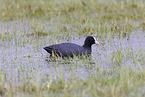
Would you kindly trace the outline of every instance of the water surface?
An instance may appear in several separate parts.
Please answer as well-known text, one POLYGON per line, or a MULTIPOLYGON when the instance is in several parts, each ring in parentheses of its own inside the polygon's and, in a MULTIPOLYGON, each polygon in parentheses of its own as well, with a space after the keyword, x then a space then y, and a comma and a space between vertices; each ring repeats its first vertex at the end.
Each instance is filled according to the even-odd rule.
MULTIPOLYGON (((145 59, 144 53, 145 55, 145 32, 140 29, 131 32, 129 40, 125 37, 120 40, 120 37, 117 35, 112 36, 110 40, 106 38, 105 43, 103 46, 102 38, 97 37, 97 33, 95 34, 97 39, 100 43, 101 44, 97 46, 93 45, 92 48, 92 58, 91 62, 87 59, 83 59, 75 58, 77 59, 67 60, 59 59, 56 61, 45 61, 48 60, 52 60, 48 57, 49 55, 44 49, 43 51, 43 47, 57 43, 68 42, 77 43, 75 44, 83 45, 85 38, 84 36, 74 35, 69 35, 67 38, 65 35, 61 34, 57 38, 54 34, 46 36, 40 36, 36 38, 29 33, 34 32, 33 28, 32 30, 33 25, 34 27, 33 22, 25 21, 14 21, 9 23, 1 22, 0 25, 0 33, 1 37, 0 46, 0 70, 3 75, 3 79, 6 81, 10 80, 15 82, 28 81, 31 79, 35 79, 39 76, 42 82, 47 80, 50 78, 47 76, 52 76, 55 80, 55 76, 59 76, 61 72, 62 72, 65 78, 67 79, 71 76, 72 72, 76 78, 79 77, 79 79, 86 79, 90 76, 99 68, 103 70, 111 70, 115 67, 118 66, 124 66, 124 67, 128 66, 131 68, 140 68, 141 65, 144 70, 144 66, 143 66, 145 62, 144 57, 145 59), (5 32, 5 38, 2 39, 2 36, 5 32)), ((42 27, 46 32, 50 30, 50 28, 52 32, 57 30, 53 29, 53 25, 49 24, 49 22, 45 22, 42 27)))

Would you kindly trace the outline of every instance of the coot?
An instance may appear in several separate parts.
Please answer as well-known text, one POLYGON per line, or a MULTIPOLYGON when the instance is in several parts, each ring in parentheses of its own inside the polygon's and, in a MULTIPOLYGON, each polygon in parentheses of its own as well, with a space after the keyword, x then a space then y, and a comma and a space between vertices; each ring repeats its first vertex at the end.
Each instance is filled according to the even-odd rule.
POLYGON ((81 46, 73 43, 64 43, 52 45, 45 47, 44 48, 47 52, 51 54, 51 56, 55 56, 54 55, 62 57, 73 57, 74 55, 78 56, 78 55, 82 56, 80 55, 87 55, 91 54, 91 50, 92 52, 91 47, 93 44, 99 45, 99 42, 97 42, 95 37, 91 36, 89 36, 85 39, 84 44, 85 45, 81 46))

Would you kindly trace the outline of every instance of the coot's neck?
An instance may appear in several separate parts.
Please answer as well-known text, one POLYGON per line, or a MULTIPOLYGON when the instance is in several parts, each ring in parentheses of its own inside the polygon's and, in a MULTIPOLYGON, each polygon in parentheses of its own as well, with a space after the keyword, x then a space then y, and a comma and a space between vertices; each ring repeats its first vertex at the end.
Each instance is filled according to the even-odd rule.
POLYGON ((86 48, 91 48, 92 44, 90 44, 84 43, 83 47, 86 48))
POLYGON ((92 52, 91 46, 93 45, 88 45, 84 44, 83 47, 87 49, 88 51, 92 52))

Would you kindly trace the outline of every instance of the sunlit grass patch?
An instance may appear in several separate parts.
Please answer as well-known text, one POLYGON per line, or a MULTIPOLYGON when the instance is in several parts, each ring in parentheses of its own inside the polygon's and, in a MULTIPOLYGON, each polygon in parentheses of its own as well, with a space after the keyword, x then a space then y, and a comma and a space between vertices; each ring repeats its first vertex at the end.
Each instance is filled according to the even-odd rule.
POLYGON ((48 33, 40 31, 40 30, 36 31, 35 31, 30 34, 27 34, 27 36, 32 36, 36 37, 43 36, 47 36, 48 34, 48 33))

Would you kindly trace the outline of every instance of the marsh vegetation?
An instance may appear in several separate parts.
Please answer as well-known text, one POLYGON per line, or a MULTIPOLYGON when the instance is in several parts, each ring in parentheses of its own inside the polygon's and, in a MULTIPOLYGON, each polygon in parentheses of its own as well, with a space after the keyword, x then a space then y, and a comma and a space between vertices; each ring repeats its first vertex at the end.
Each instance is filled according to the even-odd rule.
POLYGON ((145 25, 145 0, 0 0, 0 71, 0 96, 13 97, 54 97, 58 96, 65 97, 92 97, 96 96, 107 97, 141 97, 145 96, 145 25), (82 45, 84 41, 85 37, 90 35, 94 35, 101 45, 92 47, 92 54, 91 58, 84 58, 80 59, 76 57, 72 59, 66 59, 66 60, 59 58, 55 61, 50 59, 48 53, 42 49, 44 47, 53 44, 65 42, 70 42, 82 45))

